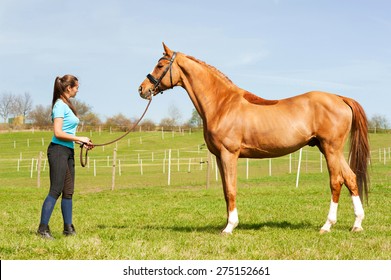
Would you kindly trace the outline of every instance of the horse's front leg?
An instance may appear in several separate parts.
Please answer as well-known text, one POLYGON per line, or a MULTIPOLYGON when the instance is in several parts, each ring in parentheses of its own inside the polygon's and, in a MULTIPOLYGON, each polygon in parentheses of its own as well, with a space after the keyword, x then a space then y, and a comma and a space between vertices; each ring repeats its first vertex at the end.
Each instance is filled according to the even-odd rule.
POLYGON ((238 156, 227 151, 224 153, 222 153, 220 158, 217 157, 217 164, 218 164, 222 180, 224 193, 227 209, 227 223, 225 227, 222 232, 224 234, 232 234, 233 230, 239 223, 237 207, 236 206, 237 184, 237 162, 238 156))

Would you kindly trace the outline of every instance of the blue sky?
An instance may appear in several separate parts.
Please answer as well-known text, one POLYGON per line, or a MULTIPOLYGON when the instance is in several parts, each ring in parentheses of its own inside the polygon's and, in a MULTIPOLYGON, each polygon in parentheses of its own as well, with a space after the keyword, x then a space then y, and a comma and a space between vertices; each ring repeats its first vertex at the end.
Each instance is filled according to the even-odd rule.
MULTIPOLYGON (((90 105, 102 119, 120 113, 135 119, 144 111, 147 102, 140 98, 137 91, 139 85, 161 56, 163 41, 172 49, 198 58, 214 66, 227 75, 237 85, 266 99, 279 99, 289 97, 313 90, 326 91, 352 97, 360 102, 370 118, 376 114, 384 116, 391 122, 391 1, 371 0, 297 0, 187 1, 181 0, 150 1, 117 0, 105 1, 63 0, 0 0, 0 92, 11 92, 15 94, 31 93, 35 105, 49 105, 51 101, 54 77, 69 73, 78 76, 81 84, 77 98, 90 105)), ((158 122, 161 118, 169 116, 169 108, 174 106, 181 112, 183 122, 190 118, 193 106, 185 91, 180 87, 155 97, 145 118, 158 122)))

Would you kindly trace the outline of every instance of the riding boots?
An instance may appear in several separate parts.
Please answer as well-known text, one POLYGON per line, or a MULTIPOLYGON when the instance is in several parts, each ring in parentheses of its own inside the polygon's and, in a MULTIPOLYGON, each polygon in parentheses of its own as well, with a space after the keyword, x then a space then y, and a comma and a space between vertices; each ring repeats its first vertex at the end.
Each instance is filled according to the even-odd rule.
POLYGON ((45 239, 49 239, 51 240, 55 238, 52 235, 48 225, 44 224, 40 224, 38 229, 37 231, 37 235, 38 235, 43 238, 45 239))
POLYGON ((64 229, 63 234, 66 236, 71 236, 76 235, 76 233, 75 228, 73 224, 64 224, 64 229))

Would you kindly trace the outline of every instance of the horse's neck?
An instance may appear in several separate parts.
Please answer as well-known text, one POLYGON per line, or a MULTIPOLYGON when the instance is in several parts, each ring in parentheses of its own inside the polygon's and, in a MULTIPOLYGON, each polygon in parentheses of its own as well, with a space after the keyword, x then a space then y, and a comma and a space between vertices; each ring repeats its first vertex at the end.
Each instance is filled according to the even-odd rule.
POLYGON ((219 112, 219 107, 224 101, 226 99, 230 97, 235 85, 225 80, 216 73, 206 65, 201 64, 191 60, 181 64, 183 85, 182 86, 187 92, 196 109, 205 122, 219 112))

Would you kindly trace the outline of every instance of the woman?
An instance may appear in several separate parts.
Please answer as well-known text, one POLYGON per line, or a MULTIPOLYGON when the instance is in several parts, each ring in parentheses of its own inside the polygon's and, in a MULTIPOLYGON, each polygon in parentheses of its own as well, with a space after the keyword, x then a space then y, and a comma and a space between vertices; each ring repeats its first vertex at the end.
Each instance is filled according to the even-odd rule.
POLYGON ((43 203, 40 223, 37 234, 44 238, 53 239, 51 232, 48 224, 57 200, 62 194, 61 209, 64 222, 64 228, 63 235, 68 236, 76 234, 75 228, 72 222, 72 196, 74 192, 74 180, 75 176, 74 163, 74 142, 85 145, 86 149, 92 149, 93 145, 91 141, 88 137, 80 137, 75 135, 79 121, 76 111, 69 99, 76 96, 79 86, 78 79, 71 75, 67 75, 55 78, 52 105, 52 115, 54 134, 47 152, 50 169, 50 188, 49 193, 43 203))

